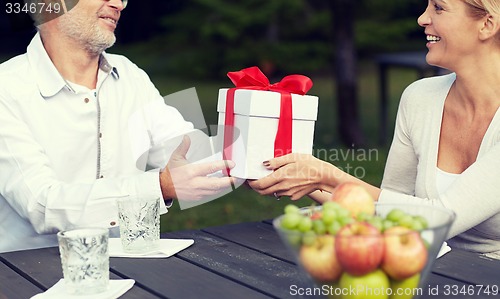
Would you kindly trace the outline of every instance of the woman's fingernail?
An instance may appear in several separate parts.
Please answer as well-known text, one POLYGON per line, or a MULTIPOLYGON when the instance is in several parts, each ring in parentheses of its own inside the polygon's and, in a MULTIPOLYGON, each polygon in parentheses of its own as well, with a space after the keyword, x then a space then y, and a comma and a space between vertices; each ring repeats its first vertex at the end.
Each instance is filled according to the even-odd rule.
POLYGON ((264 161, 263 164, 265 167, 269 167, 271 165, 269 161, 264 161))

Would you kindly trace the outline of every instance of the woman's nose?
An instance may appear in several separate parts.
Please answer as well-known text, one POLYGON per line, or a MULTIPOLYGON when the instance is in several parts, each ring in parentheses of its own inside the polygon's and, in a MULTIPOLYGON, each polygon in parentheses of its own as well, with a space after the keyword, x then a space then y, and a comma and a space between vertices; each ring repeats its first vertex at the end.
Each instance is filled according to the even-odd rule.
POLYGON ((421 27, 424 27, 430 24, 430 19, 428 9, 429 11, 429 7, 427 7, 425 11, 418 17, 417 22, 421 27))

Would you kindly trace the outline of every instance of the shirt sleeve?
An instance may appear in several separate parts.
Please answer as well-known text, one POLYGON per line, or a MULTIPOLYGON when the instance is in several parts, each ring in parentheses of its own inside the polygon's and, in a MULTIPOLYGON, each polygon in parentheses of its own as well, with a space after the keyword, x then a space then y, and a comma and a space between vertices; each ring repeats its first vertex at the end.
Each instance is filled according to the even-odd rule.
POLYGON ((381 188, 405 194, 415 194, 415 184, 417 173, 417 165, 418 161, 410 137, 410 131, 408 110, 407 106, 408 96, 408 89, 402 95, 397 115, 394 136, 389 152, 384 172, 381 188))

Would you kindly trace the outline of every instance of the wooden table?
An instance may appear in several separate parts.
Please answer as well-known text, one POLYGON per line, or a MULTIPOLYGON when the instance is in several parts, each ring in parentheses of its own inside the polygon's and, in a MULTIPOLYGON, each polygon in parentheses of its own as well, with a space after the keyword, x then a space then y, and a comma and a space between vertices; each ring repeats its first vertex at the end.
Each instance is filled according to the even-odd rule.
MULTIPOLYGON (((163 234, 162 238, 187 238, 196 240, 192 246, 169 258, 159 259, 142 259, 110 258, 111 279, 133 278, 136 282, 133 288, 120 298, 208 298, 325 298, 320 296, 302 296, 294 294, 314 286, 293 262, 293 258, 281 242, 269 221, 245 223, 202 229, 163 234)), ((458 250, 454 250, 437 260, 430 276, 422 291, 422 298, 500 298, 485 293, 486 287, 490 290, 500 287, 500 261, 487 259, 472 253, 458 250)), ((28 298, 51 287, 62 277, 58 247, 0 254, 0 299, 11 298, 28 298)))

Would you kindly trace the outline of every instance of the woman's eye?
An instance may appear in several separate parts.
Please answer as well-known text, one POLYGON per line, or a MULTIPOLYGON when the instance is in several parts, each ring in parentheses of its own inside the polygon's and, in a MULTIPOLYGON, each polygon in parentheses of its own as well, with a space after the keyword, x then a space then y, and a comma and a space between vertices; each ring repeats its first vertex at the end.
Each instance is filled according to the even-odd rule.
POLYGON ((434 4, 434 7, 435 11, 441 11, 444 9, 442 7, 436 4, 434 4))

